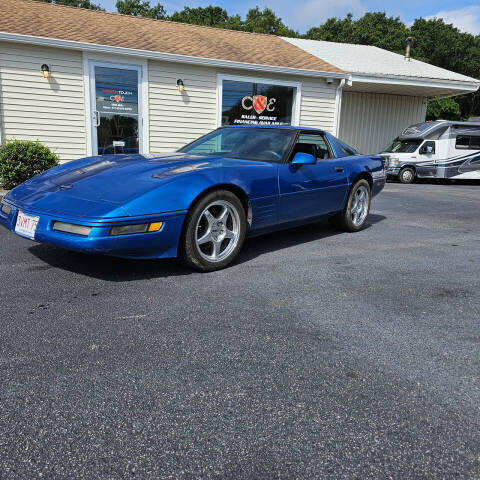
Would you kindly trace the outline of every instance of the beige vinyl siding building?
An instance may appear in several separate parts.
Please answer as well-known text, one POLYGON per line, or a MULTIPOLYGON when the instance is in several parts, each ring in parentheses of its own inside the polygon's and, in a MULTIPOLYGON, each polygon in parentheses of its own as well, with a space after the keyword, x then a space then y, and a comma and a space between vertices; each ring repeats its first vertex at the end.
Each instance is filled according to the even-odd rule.
POLYGON ((342 70, 292 45, 278 37, 175 23, 62 6, 29 0, 3 0, 2 6, 13 14, 0 17, 0 142, 10 139, 38 140, 51 148, 63 162, 89 155, 117 153, 158 153, 171 152, 220 126, 239 123, 313 126, 334 132, 338 94, 336 87, 347 76, 342 70), (180 81, 184 90, 177 88, 180 81))
POLYGON ((215 69, 186 65, 177 65, 164 62, 148 61, 149 81, 150 150, 150 152, 160 152, 173 151, 216 128, 217 124, 217 97, 216 91, 217 83, 215 69), (182 78, 187 88, 182 96, 175 87, 178 78, 182 78))
POLYGON ((331 133, 336 133, 335 121, 336 97, 338 82, 335 82, 331 85, 327 85, 325 81, 321 82, 315 81, 307 78, 303 80, 302 89, 302 97, 300 115, 300 125, 309 127, 322 128, 331 133))
POLYGON ((408 126, 417 123, 423 122, 426 114, 427 100, 423 97, 373 93, 351 92, 345 91, 342 96, 341 119, 339 130, 339 137, 348 144, 353 146, 360 151, 376 153, 380 152, 402 131, 408 126))
POLYGON ((38 140, 47 145, 60 156, 63 161, 72 160, 86 154, 86 130, 83 83, 82 52, 0 42, 0 134, 2 139, 38 140), (50 81, 46 81, 39 73, 39 59, 50 65, 55 74, 50 81))
MULTIPOLYGON (((186 65, 181 66, 164 62, 148 61, 149 83, 150 152, 167 152, 178 148, 222 125, 219 107, 220 101, 218 89, 219 79, 226 77, 253 80, 264 78, 261 72, 256 76, 238 69, 233 70, 208 68, 186 65), (184 95, 179 95, 174 86, 178 78, 182 78, 186 86, 184 95)), ((268 74, 268 82, 284 82, 298 85, 300 89, 300 104, 298 124, 310 127, 322 128, 332 133, 334 132, 336 85, 328 85, 324 79, 311 79, 307 77, 268 74)))
MULTIPOLYGON (((87 142, 87 129, 91 127, 87 114, 89 93, 85 91, 84 82, 89 73, 88 60, 112 60, 98 55, 93 55, 80 51, 4 42, 0 42, 0 111, 1 139, 37 140, 49 146, 64 162, 96 153, 87 142), (52 76, 47 80, 40 74, 39 66, 43 63, 48 63, 52 76)), ((222 69, 161 61, 148 60, 144 65, 148 76, 148 98, 147 115, 141 121, 148 121, 149 133, 144 153, 160 153, 173 151, 220 126, 218 88, 219 78, 232 76, 236 78, 253 80, 263 78, 263 72, 245 72, 239 69, 222 69), (182 95, 177 91, 176 84, 178 78, 182 79, 186 86, 182 95)), ((300 92, 299 124, 314 127, 319 127, 334 133, 336 85, 327 85, 324 79, 268 74, 268 80, 298 84, 300 92)), ((136 64, 136 60, 128 57, 128 64, 136 64)), ((122 58, 116 58, 115 63, 122 62, 122 58)))
POLYGON ((407 126, 424 120, 428 98, 469 93, 478 89, 480 82, 415 60, 408 62, 401 56, 373 47, 277 37, 113 14, 28 0, 2 0, 3 8, 12 14, 0 16, 0 143, 9 139, 38 140, 51 148, 65 162, 84 156, 118 153, 160 153, 171 152, 220 126, 237 124, 298 125, 322 129, 337 136, 363 153, 377 153, 407 126))

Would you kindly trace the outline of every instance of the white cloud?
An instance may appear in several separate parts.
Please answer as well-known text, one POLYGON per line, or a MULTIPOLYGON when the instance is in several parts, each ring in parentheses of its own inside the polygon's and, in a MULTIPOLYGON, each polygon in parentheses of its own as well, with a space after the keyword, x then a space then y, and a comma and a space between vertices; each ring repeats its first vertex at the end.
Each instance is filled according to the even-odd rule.
POLYGON ((425 18, 427 19, 442 18, 446 24, 452 24, 461 31, 467 32, 475 35, 480 34, 480 6, 470 6, 459 9, 447 11, 440 11, 434 15, 425 18))

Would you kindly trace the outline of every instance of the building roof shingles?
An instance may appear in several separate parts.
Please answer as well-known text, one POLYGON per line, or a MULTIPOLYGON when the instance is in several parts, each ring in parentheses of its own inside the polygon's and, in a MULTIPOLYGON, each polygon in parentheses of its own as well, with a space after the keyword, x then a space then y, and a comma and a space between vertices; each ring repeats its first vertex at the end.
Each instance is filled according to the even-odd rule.
POLYGON ((276 36, 257 34, 157 20, 136 17, 38 2, 34 0, 2 0, 0 8, 0 32, 10 33, 127 48, 195 57, 296 69, 335 73, 344 73, 341 69, 310 54, 276 36))

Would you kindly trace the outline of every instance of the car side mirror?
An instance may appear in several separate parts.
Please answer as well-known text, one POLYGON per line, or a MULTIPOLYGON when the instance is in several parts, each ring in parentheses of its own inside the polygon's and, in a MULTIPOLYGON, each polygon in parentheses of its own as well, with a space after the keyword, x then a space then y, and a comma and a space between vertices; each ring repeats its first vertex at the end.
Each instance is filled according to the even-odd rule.
POLYGON ((307 153, 301 152, 297 152, 299 153, 296 153, 292 161, 292 164, 295 165, 316 164, 316 158, 312 155, 307 153))

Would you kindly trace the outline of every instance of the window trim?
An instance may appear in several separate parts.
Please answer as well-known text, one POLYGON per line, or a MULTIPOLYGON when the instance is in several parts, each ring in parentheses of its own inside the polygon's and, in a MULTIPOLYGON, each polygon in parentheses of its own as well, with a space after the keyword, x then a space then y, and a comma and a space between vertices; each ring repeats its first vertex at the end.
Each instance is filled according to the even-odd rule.
POLYGON ((83 52, 82 56, 83 72, 84 97, 86 139, 86 155, 90 156, 94 155, 93 148, 93 131, 92 124, 93 120, 92 95, 95 95, 92 91, 92 65, 111 67, 116 68, 137 69, 139 72, 138 94, 139 98, 138 110, 139 128, 139 154, 150 154, 150 123, 149 82, 148 63, 146 59, 110 56, 108 58, 103 54, 83 52))
POLYGON ((216 120, 217 128, 223 127, 229 125, 222 125, 222 111, 223 89, 223 80, 229 80, 250 83, 262 83, 296 88, 296 94, 294 94, 294 104, 292 107, 292 121, 291 126, 299 126, 300 118, 302 82, 288 81, 269 78, 239 75, 217 74, 217 116, 216 120))

